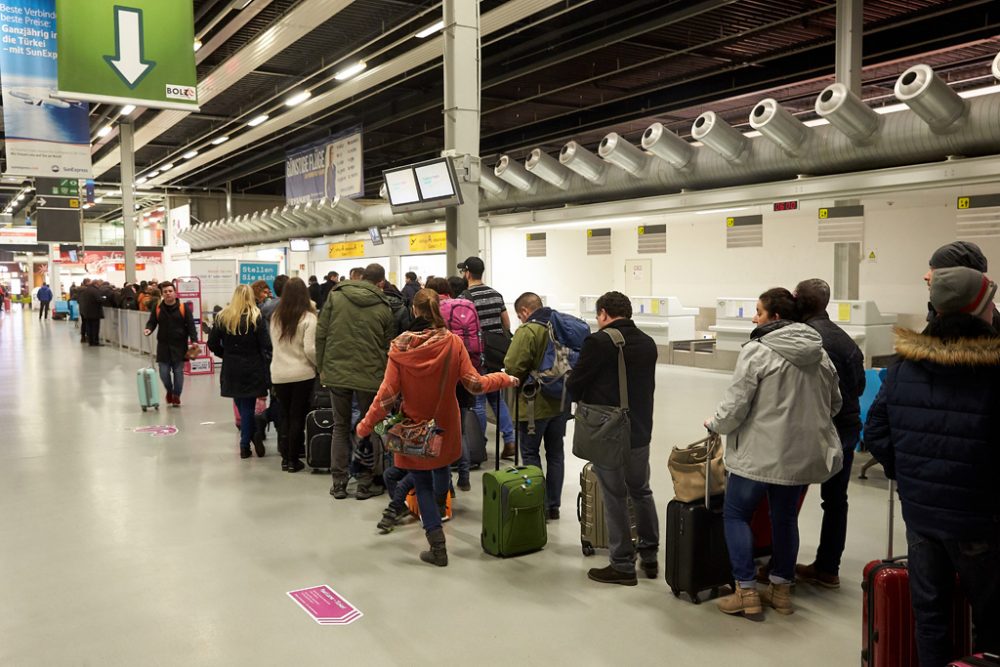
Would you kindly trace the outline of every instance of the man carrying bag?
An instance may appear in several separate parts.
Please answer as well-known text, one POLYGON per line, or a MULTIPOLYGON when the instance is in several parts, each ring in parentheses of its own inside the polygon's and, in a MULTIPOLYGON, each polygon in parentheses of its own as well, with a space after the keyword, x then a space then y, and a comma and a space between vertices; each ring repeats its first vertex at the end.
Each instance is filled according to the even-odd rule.
POLYGON ((650 471, 649 461, 657 351, 654 341, 631 321, 632 307, 628 297, 618 292, 608 292, 598 299, 596 306, 599 330, 585 340, 577 363, 566 382, 568 392, 578 402, 574 440, 574 454, 592 461, 603 493, 611 562, 608 567, 591 569, 587 576, 596 582, 629 585, 637 584, 635 565, 637 552, 644 572, 649 579, 658 577, 659 520, 649 483, 650 471), (628 502, 634 507, 637 541, 632 541, 628 502), (624 392, 618 379, 626 377, 624 392))

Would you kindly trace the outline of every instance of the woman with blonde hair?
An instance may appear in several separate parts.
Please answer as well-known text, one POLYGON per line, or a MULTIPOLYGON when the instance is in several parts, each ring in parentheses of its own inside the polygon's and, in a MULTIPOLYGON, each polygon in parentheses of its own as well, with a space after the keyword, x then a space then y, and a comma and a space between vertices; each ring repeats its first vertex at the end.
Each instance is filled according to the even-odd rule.
MULTIPOLYGON (((254 409, 257 397, 267 395, 270 384, 269 366, 272 354, 271 341, 252 291, 248 285, 238 285, 235 290, 231 302, 216 316, 214 325, 208 339, 208 346, 215 355, 223 359, 221 374, 221 396, 233 398, 240 416, 240 454, 243 459, 249 458, 255 429, 254 409)), ((253 441, 257 456, 262 457, 266 451, 261 440, 253 441)))
POLYGON ((424 458, 394 454, 395 467, 410 471, 413 475, 419 508, 430 550, 420 553, 421 560, 439 566, 447 566, 448 559, 439 506, 444 504, 450 485, 449 467, 461 456, 462 446, 461 422, 455 387, 459 382, 472 394, 487 393, 515 385, 519 380, 502 372, 481 376, 472 364, 464 344, 460 338, 448 330, 440 312, 438 293, 430 289, 422 289, 414 296, 412 306, 414 315, 428 324, 426 329, 415 331, 416 326, 398 336, 391 344, 384 378, 370 409, 357 427, 357 435, 363 438, 369 436, 375 425, 383 419, 401 398, 401 411, 408 418, 419 421, 433 419, 444 437, 438 456, 424 458))

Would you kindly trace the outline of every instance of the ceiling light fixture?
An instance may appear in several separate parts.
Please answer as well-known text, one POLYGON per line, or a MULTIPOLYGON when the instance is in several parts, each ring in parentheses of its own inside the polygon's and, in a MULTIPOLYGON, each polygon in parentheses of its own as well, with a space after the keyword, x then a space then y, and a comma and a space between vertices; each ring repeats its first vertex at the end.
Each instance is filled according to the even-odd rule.
POLYGON ((415 38, 423 39, 428 37, 440 31, 444 28, 444 21, 442 20, 432 25, 427 27, 420 31, 415 34, 415 38))
POLYGON ((111 125, 107 125, 99 130, 96 135, 101 138, 108 136, 112 132, 113 128, 111 125))
POLYGON ((289 107, 294 107, 308 100, 311 96, 311 92, 309 90, 305 90, 298 93, 293 94, 285 100, 285 105, 289 107))
POLYGON ((126 117, 132 114, 136 109, 136 105, 128 104, 121 109, 120 115, 126 117))
POLYGON ((269 118, 269 114, 260 114, 247 122, 247 127, 256 127, 266 122, 269 118))
POLYGON ((183 160, 184 159, 191 159, 195 157, 199 154, 199 151, 195 150, 190 150, 182 155, 183 160))
POLYGON ((159 175, 160 172, 158 170, 154 170, 154 171, 147 173, 146 176, 147 179, 151 179, 154 178, 159 175))
POLYGON ((196 52, 202 48, 203 44, 201 40, 200 39, 196 39, 193 44, 193 50, 196 52))
POLYGON ((247 7, 252 4, 253 0, 233 0, 232 7, 239 11, 241 11, 247 7))
POLYGON ((725 208, 713 209, 698 211, 693 212, 697 215, 707 215, 712 214, 733 212, 744 211, 748 209, 748 207, 737 207, 733 208, 725 208))
POLYGON ((139 178, 135 182, 137 186, 145 183, 148 181, 148 177, 144 176, 139 178))
POLYGON ((160 172, 162 173, 168 171, 174 167, 174 163, 169 163, 165 165, 164 165, 160 168, 160 172))
POLYGON ((359 61, 359 62, 352 64, 337 72, 334 76, 337 81, 345 81, 352 78, 366 69, 367 65, 364 61, 359 61))
POLYGON ((229 140, 229 135, 225 135, 212 140, 211 143, 212 145, 217 146, 222 144, 229 140))

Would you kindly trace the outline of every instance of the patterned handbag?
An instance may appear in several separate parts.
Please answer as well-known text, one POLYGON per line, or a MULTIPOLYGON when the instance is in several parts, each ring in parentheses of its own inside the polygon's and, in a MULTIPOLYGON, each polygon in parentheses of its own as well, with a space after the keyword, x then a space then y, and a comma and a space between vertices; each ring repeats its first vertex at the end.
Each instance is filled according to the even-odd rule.
MULTIPOLYGON (((395 454, 418 458, 434 458, 440 455, 443 445, 443 430, 437 426, 435 419, 415 420, 406 416, 401 406, 400 414, 389 417, 385 422, 393 424, 385 431, 385 449, 395 454)), ((446 380, 449 373, 451 358, 450 353, 446 359, 439 387, 439 398, 433 414, 437 414, 444 396, 446 380)))

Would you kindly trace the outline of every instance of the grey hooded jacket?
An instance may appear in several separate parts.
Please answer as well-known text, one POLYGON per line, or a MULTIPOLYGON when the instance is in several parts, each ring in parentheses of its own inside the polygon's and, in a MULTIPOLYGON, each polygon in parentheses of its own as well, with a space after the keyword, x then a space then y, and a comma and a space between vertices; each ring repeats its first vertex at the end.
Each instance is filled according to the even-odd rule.
POLYGON ((815 330, 805 324, 793 323, 774 330, 745 345, 740 353, 732 382, 709 425, 710 430, 728 436, 724 461, 728 471, 755 481, 787 486, 804 485, 823 482, 839 472, 843 463, 842 447, 832 420, 839 411, 842 403, 836 370, 822 346, 822 339, 815 330))

